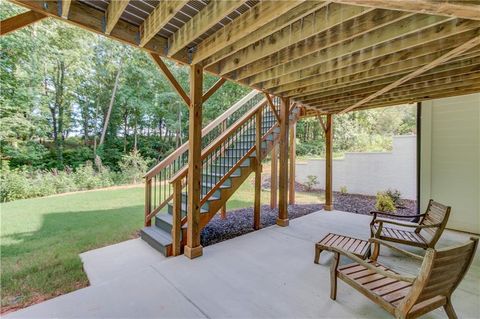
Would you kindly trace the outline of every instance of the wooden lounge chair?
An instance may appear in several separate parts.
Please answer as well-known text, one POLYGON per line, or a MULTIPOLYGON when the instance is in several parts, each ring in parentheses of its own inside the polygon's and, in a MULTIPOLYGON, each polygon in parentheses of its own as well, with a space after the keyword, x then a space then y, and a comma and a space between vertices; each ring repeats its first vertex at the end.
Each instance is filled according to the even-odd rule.
POLYGON ((406 255, 423 261, 417 276, 405 275, 400 274, 372 260, 363 260, 352 254, 341 249, 333 247, 334 257, 331 267, 331 299, 336 300, 337 284, 337 277, 342 280, 382 307, 396 318, 415 318, 443 306, 449 318, 457 318, 451 302, 451 295, 461 281, 468 269, 473 259, 478 243, 478 238, 471 238, 470 242, 458 246, 439 250, 428 248, 424 258, 396 247, 378 239, 370 239, 370 241, 387 246, 406 255), (340 254, 344 255, 355 262, 346 265, 338 266, 340 254))
MULTIPOLYGON (((445 228, 450 214, 451 207, 443 205, 437 202, 430 200, 425 213, 423 214, 403 216, 380 212, 372 212, 373 218, 370 224, 371 233, 371 237, 383 240, 424 248, 434 248, 445 228), (399 220, 377 217, 380 215, 391 217, 412 219, 419 218, 419 223, 405 222, 399 220), (394 225, 394 227, 385 226, 385 224, 390 225, 394 225)), ((379 245, 374 243, 373 258, 375 260, 379 253, 379 245)))

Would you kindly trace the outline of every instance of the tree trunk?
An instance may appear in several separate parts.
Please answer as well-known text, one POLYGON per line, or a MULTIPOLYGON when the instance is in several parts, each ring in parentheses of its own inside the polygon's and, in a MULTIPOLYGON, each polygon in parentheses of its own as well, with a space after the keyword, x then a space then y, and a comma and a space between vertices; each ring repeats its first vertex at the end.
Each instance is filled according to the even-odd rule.
POLYGON ((117 72, 113 89, 106 117, 104 123, 102 132, 98 146, 100 146, 104 143, 105 137, 109 122, 113 105, 115 100, 115 97, 119 82, 119 80, 121 72, 121 67, 120 67, 117 72))

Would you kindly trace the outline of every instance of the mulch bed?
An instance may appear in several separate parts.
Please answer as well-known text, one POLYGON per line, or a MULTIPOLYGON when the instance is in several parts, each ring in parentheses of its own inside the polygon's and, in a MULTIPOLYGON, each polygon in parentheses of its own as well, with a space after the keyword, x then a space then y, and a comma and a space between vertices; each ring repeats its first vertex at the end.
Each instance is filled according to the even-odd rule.
MULTIPOLYGON (((201 238, 201 242, 203 246, 207 246, 245 234, 253 231, 253 208, 245 208, 228 212, 225 221, 217 214, 202 231, 201 238)), ((361 214, 370 215, 371 211, 375 210, 376 197, 357 194, 345 194, 338 192, 334 192, 334 208, 337 210, 361 214)), ((300 205, 289 205, 288 210, 290 219, 297 218, 323 209, 323 204, 302 204, 300 205)), ((261 223, 262 227, 267 227, 275 224, 278 213, 278 209, 271 209, 267 204, 261 207, 261 223)), ((402 200, 402 207, 397 208, 396 214, 401 215, 409 215, 416 214, 416 201, 408 200, 402 200)), ((306 187, 300 183, 296 183, 296 191, 307 192, 306 187)), ((262 189, 270 189, 270 179, 265 179, 262 183, 262 189)), ((323 190, 316 189, 311 191, 316 193, 319 192, 323 193, 323 190)))

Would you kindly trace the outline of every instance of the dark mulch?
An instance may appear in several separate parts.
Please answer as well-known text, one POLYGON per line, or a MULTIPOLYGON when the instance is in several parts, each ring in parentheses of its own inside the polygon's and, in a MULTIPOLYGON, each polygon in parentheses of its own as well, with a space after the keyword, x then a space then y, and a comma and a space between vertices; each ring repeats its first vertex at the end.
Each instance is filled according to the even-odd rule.
MULTIPOLYGON (((337 210, 361 214, 370 215, 370 212, 375 210, 376 197, 372 196, 356 194, 343 194, 338 192, 334 192, 334 208, 337 210)), ((397 207, 395 214, 404 216, 405 215, 412 215, 416 214, 416 201, 403 199, 402 202, 402 207, 397 207)))
MULTIPOLYGON (((227 212, 227 219, 223 220, 219 215, 215 216, 210 222, 202 231, 202 245, 207 246, 245 234, 253 231, 253 208, 246 208, 233 211, 227 212)), ((375 209, 375 204, 376 200, 375 196, 371 196, 356 194, 343 194, 339 192, 334 192, 334 206, 336 210, 368 215, 375 209)), ((289 205, 289 218, 294 219, 323 209, 323 204, 304 204, 300 205, 289 205)), ((275 224, 278 213, 278 209, 272 209, 267 205, 263 205, 261 212, 261 223, 262 227, 267 227, 275 224)), ((399 215, 409 215, 416 214, 416 201, 408 200, 402 200, 402 207, 398 207, 395 213, 399 215)), ((262 183, 262 188, 266 189, 270 189, 270 179, 265 179, 262 183)), ((307 191, 305 186, 296 182, 296 191, 307 191)), ((316 189, 311 191, 323 193, 323 190, 316 189)))
MULTIPOLYGON (((202 231, 201 238, 201 242, 202 246, 207 246, 245 234, 254 231, 253 226, 253 208, 245 208, 227 212, 227 217, 224 221, 218 214, 213 218, 202 231)), ((307 205, 289 205, 288 210, 290 219, 297 218, 321 210, 324 206, 321 204, 311 204, 307 205)), ((261 227, 267 227, 275 224, 278 216, 278 209, 272 209, 267 205, 263 205, 261 208, 261 227)))

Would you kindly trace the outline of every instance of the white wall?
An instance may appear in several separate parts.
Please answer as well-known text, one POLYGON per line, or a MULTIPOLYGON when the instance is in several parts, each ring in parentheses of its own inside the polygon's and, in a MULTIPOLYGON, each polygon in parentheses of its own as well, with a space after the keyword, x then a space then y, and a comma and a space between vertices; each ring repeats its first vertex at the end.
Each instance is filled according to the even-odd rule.
POLYGON ((480 234, 480 101, 480 94, 473 94, 458 97, 446 98, 422 102, 421 136, 421 199, 422 209, 423 211, 430 197, 452 207, 450 218, 446 227, 480 234))
MULTIPOLYGON (((339 191, 342 186, 346 186, 349 193, 353 193, 369 195, 375 195, 379 191, 383 191, 389 188, 398 189, 402 194, 402 198, 412 199, 416 199, 416 136, 397 136, 393 138, 393 148, 392 152, 371 153, 346 153, 344 159, 337 159, 333 160, 333 187, 334 191, 339 191)), ((303 162, 297 160, 296 169, 296 181, 302 183, 307 182, 307 176, 315 174, 318 178, 319 184, 314 187, 324 189, 325 183, 325 160, 318 160, 310 160, 303 162)))

